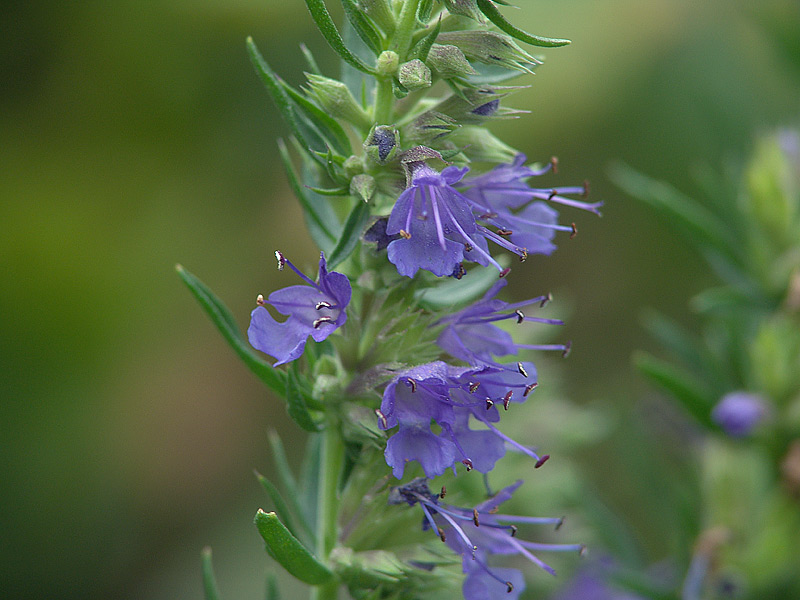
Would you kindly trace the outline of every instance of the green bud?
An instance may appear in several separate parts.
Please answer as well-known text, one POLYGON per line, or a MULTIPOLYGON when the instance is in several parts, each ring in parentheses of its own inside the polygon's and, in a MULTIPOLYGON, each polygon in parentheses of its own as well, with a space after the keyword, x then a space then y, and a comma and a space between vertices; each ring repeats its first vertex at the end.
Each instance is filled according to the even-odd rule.
POLYGON ((480 124, 489 119, 512 116, 520 111, 505 108, 500 106, 500 101, 510 93, 521 88, 512 86, 508 87, 486 86, 482 88, 469 88, 463 89, 461 95, 451 95, 432 109, 450 117, 462 124, 480 124))
POLYGON ((465 126, 454 132, 448 137, 449 141, 462 148, 463 153, 472 161, 500 163, 511 163, 520 152, 506 144, 483 127, 473 126, 465 126))
POLYGON ((444 79, 448 79, 456 77, 463 77, 476 74, 463 52, 457 46, 449 45, 433 44, 429 52, 427 59, 427 63, 438 75, 444 79))
POLYGON ((403 64, 399 68, 398 79, 403 86, 410 91, 414 91, 430 87, 432 83, 431 77, 431 71, 421 60, 414 59, 403 64))
POLYGON ((429 144, 433 141, 439 139, 460 127, 459 123, 454 119, 442 113, 431 110, 424 113, 402 129, 403 139, 410 143, 429 144))
POLYGON ((390 0, 359 0, 358 4, 365 14, 373 20, 384 32, 389 33, 393 32, 396 24, 394 14, 390 0))
POLYGON ((346 85, 337 80, 314 74, 306 73, 309 84, 308 92, 312 95, 323 110, 334 117, 343 119, 363 129, 369 128, 371 121, 369 116, 354 98, 346 85))
POLYGON ((800 329, 795 321, 787 317, 778 315, 761 324, 749 349, 751 357, 753 371, 759 388, 765 391, 772 401, 780 406, 789 400, 794 391, 800 388, 800 329))
POLYGON ((541 62, 521 48, 511 37, 498 32, 475 30, 471 31, 457 31, 441 33, 438 37, 439 41, 452 44, 460 48, 466 57, 486 64, 532 73, 531 67, 542 63, 541 62))
POLYGON ((352 155, 346 159, 343 164, 343 169, 345 177, 352 178, 357 175, 363 173, 365 168, 362 158, 354 155, 352 155))
POLYGON ((396 154, 400 139, 398 130, 393 127, 385 125, 373 126, 363 145, 367 157, 375 163, 382 165, 392 160, 396 154))
POLYGON ((351 195, 358 196, 364 200, 364 202, 369 202, 375 192, 376 184, 375 180, 372 176, 365 174, 360 174, 353 177, 350 182, 350 191, 351 195))
POLYGON ((485 22, 482 14, 477 5, 477 0, 443 0, 444 5, 451 14, 465 16, 476 20, 481 23, 485 22))
POLYGON ((376 69, 379 75, 386 76, 391 76, 396 73, 399 65, 399 57, 397 53, 390 50, 382 52, 377 58, 376 69))

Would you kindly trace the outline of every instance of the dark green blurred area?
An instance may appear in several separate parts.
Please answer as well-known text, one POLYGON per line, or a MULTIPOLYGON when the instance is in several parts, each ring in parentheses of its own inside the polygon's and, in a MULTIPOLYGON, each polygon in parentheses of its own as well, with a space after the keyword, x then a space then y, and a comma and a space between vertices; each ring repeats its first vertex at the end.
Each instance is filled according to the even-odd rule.
MULTIPOLYGON (((261 598, 266 558, 250 517, 265 502, 251 469, 270 470, 265 433, 269 427, 283 428, 299 463, 301 446, 281 407, 239 363, 179 281, 172 267, 179 261, 209 284, 228 304, 245 328, 256 294, 275 288, 272 250, 279 248, 303 266, 315 256, 277 158, 275 138, 287 132, 250 67, 243 40, 251 34, 274 67, 291 82, 301 82, 302 59, 297 46, 304 41, 334 76, 336 66, 301 1, 21 3, 5 11, 0 39, 0 154, 0 246, 2 354, 2 472, 0 578, 8 598, 201 598, 199 555, 203 544, 213 545, 220 584, 228 598, 261 598)), ((572 38, 573 46, 545 52, 546 62, 511 103, 533 114, 495 128, 498 135, 536 160, 559 156, 561 183, 591 181, 593 198, 606 200, 603 219, 572 213, 581 233, 548 259, 532 259, 516 272, 511 288, 519 296, 553 290, 568 321, 575 349, 563 368, 570 397, 581 403, 602 397, 628 408, 649 391, 628 366, 633 349, 652 346, 637 323, 637 314, 651 305, 688 324, 687 299, 710 280, 698 260, 670 229, 612 186, 606 175, 610 161, 621 160, 692 195, 700 190, 691 177, 698 170, 744 159, 758 133, 782 125, 798 125, 800 101, 800 7, 792 0, 751 3, 743 1, 521 0, 516 22, 535 33, 572 38)), ((637 516, 632 485, 608 463, 596 467, 620 492, 608 502, 637 516)), ((657 548, 657 528, 640 533, 647 548, 657 548)))

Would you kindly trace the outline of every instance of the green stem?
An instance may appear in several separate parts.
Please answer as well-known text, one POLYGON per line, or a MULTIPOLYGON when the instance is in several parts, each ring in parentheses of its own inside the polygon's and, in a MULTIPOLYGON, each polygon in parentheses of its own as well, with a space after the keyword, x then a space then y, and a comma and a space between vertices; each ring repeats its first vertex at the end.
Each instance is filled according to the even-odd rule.
MULTIPOLYGON (((317 555, 322 561, 328 562, 332 551, 336 546, 338 537, 339 483, 344 461, 344 447, 335 418, 329 413, 325 430, 322 434, 323 441, 319 480, 317 515, 317 555)), ((338 594, 339 582, 335 580, 325 585, 312 588, 311 600, 336 600, 338 594)))
POLYGON ((394 38, 390 45, 390 49, 394 51, 399 55, 401 63, 405 61, 411 46, 413 35, 416 29, 416 16, 420 0, 405 0, 399 18, 394 38))
POLYGON ((376 82, 377 86, 376 97, 374 111, 374 120, 376 125, 387 125, 391 124, 392 115, 394 106, 394 98, 392 88, 392 82, 390 77, 379 77, 376 82))

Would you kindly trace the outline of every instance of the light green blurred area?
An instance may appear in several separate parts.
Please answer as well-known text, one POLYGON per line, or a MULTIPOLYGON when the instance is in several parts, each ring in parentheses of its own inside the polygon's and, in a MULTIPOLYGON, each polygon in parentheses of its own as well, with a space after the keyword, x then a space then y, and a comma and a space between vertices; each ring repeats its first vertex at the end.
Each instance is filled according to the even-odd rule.
MULTIPOLYGON (((0 326, 2 330, 2 468, 0 580, 11 598, 201 598, 199 558, 203 544, 213 545, 221 585, 228 598, 261 598, 267 561, 250 518, 265 502, 251 469, 270 470, 265 433, 270 426, 285 431, 298 463, 301 441, 282 408, 239 363, 181 285, 172 267, 178 261, 201 278, 227 302, 244 329, 256 295, 289 283, 275 274, 272 253, 278 247, 301 265, 312 265, 315 254, 277 159, 275 138, 288 133, 250 67, 243 40, 251 34, 273 66, 292 83, 301 82, 302 59, 297 46, 304 41, 333 76, 336 66, 301 1, 100 2, 19 4, 5 12, 0 45, 0 224, 0 326)), ((538 34, 572 38, 573 46, 545 51, 546 62, 510 104, 533 113, 494 130, 534 160, 560 159, 560 182, 568 184, 591 180, 593 198, 606 200, 603 219, 571 213, 581 232, 548 259, 534 258, 515 270, 512 289, 519 296, 553 291, 568 317, 574 352, 563 368, 568 393, 579 403, 603 397, 629 405, 646 390, 628 366, 631 350, 649 345, 636 317, 648 305, 689 323, 686 299, 709 281, 698 260, 668 228, 612 186, 605 171, 617 159, 695 194, 692 172, 746 156, 757 132, 797 123, 800 106, 799 7, 790 0, 745 1, 519 0, 520 11, 506 11, 522 26, 538 34)))

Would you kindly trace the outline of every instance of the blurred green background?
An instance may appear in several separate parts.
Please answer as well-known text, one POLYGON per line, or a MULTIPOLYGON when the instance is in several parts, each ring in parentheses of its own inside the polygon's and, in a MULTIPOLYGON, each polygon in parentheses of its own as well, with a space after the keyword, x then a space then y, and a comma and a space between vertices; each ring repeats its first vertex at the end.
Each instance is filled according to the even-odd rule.
MULTIPOLYGON (((238 362, 172 271, 178 261, 203 279, 226 301, 244 328, 256 294, 275 288, 272 250, 279 247, 301 265, 311 265, 315 255, 277 159, 275 138, 288 133, 249 65, 243 39, 251 34, 273 66, 293 84, 302 81, 299 44, 304 41, 332 75, 337 67, 300 0, 20 3, 4 10, 0 40, 0 224, 0 326, 2 330, 2 425, 0 582, 8 598, 201 598, 199 555, 204 544, 213 545, 219 582, 227 598, 261 598, 267 560, 250 518, 265 501, 251 470, 270 471, 265 432, 270 426, 285 430, 299 463, 300 440, 281 407, 238 362)), ((638 325, 637 314, 650 305, 690 325, 686 299, 710 281, 696 257, 669 228, 609 183, 607 165, 618 159, 694 195, 693 171, 745 158, 757 133, 800 122, 800 7, 796 1, 670 0, 520 0, 515 22, 538 34, 573 38, 573 46, 545 52, 546 62, 512 103, 533 113, 494 131, 537 161, 558 155, 563 184, 591 180, 593 197, 606 201, 603 219, 573 213, 581 232, 548 259, 530 260, 512 282, 516 295, 554 291, 575 347, 563 371, 568 394, 579 403, 609 398, 626 410, 649 391, 628 366, 631 350, 652 345, 638 325)), ((611 505, 625 510, 626 496, 609 496, 611 505)))

